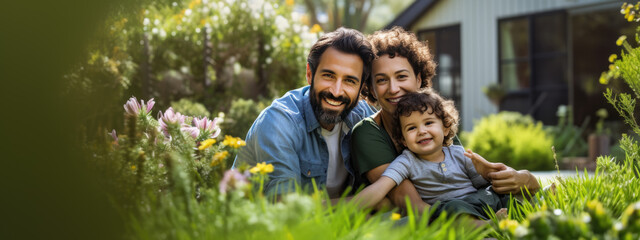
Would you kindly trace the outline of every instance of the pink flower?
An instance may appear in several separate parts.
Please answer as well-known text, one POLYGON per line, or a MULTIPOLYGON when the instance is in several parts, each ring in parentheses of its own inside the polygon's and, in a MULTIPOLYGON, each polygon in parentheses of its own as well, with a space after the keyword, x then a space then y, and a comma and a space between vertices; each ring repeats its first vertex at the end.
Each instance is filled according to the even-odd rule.
POLYGON ((116 131, 114 128, 110 134, 116 144, 118 143, 118 138, 116 132, 116 131))
POLYGON ((219 189, 221 193, 226 193, 228 190, 241 188, 247 184, 248 184, 247 176, 244 175, 239 172, 235 169, 230 169, 225 172, 223 177, 220 183, 219 184, 219 189))
POLYGON ((126 113, 132 115, 147 114, 151 112, 151 110, 155 103, 154 99, 152 98, 146 103, 142 100, 141 99, 139 104, 136 97, 131 97, 124 105, 124 106, 126 113))
POLYGON ((205 138, 216 138, 219 134, 221 130, 217 125, 218 118, 216 118, 212 120, 210 120, 206 117, 201 118, 201 119, 197 117, 193 119, 193 125, 199 129, 201 131, 205 138))
POLYGON ((184 127, 186 126, 184 122, 185 122, 186 116, 183 115, 178 112, 174 112, 174 111, 170 106, 164 113, 160 112, 158 116, 160 127, 163 133, 166 137, 170 137, 169 130, 169 128, 173 128, 184 127))
POLYGON ((197 139, 200 134, 200 130, 196 127, 183 127, 182 126, 181 131, 188 133, 192 138, 197 139))

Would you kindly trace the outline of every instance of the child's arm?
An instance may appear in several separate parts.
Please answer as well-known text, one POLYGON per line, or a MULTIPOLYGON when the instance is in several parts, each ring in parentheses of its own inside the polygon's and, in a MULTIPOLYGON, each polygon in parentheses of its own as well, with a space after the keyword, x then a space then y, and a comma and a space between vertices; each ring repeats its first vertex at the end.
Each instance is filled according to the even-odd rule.
POLYGON ((354 197, 352 201, 355 201, 360 207, 367 208, 372 207, 382 200, 391 189, 396 186, 396 182, 390 178, 385 176, 381 176, 377 181, 370 185, 360 192, 354 197))

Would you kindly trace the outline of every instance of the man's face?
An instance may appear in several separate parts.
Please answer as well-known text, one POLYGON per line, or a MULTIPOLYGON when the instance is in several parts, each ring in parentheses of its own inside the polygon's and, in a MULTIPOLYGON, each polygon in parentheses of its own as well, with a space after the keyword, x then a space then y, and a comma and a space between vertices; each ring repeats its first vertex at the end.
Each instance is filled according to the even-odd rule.
POLYGON ((321 126, 326 129, 331 130, 335 124, 343 120, 354 107, 356 106, 362 81, 361 77, 363 69, 363 62, 359 56, 355 54, 344 53, 334 48, 330 47, 321 55, 315 74, 312 74, 311 69, 307 65, 307 80, 311 87, 310 97, 312 106, 317 119, 321 126))

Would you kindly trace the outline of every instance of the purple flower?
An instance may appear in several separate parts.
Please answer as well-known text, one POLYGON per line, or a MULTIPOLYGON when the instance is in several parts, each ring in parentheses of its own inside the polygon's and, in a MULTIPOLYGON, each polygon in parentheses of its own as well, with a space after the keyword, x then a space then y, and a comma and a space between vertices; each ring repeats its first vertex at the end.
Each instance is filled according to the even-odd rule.
POLYGON ((181 131, 188 133, 192 138, 197 139, 200 133, 200 130, 196 127, 183 127, 182 126, 181 131))
POLYGON ((155 103, 154 99, 152 97, 146 104, 142 99, 138 104, 138 101, 136 97, 131 97, 124 105, 124 106, 126 113, 132 115, 147 114, 151 112, 151 110, 155 103))
POLYGON ((186 116, 183 115, 178 112, 174 112, 174 111, 170 106, 164 113, 160 112, 159 112, 158 116, 160 127, 163 133, 166 137, 170 137, 169 130, 169 128, 173 128, 184 127, 186 126, 184 122, 185 122, 186 116))
POLYGON ((206 117, 201 118, 201 119, 197 117, 193 119, 193 125, 199 129, 206 138, 214 138, 218 136, 221 130, 217 125, 218 118, 216 118, 212 120, 210 120, 206 117))
POLYGON ((239 172, 235 169, 230 169, 225 172, 223 177, 220 183, 219 184, 219 189, 221 193, 225 194, 228 190, 235 189, 245 186, 248 182, 247 177, 239 172))
POLYGON ((116 131, 114 128, 110 134, 116 144, 118 143, 118 138, 116 132, 116 131))

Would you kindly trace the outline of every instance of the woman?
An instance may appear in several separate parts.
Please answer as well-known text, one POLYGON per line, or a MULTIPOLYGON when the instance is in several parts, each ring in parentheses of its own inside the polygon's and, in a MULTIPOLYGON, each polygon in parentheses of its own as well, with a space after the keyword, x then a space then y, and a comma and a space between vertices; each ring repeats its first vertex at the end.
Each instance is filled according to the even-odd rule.
MULTIPOLYGON (((393 114, 396 108, 397 101, 407 92, 414 92, 421 88, 431 87, 431 79, 435 74, 436 64, 426 44, 418 40, 415 34, 406 31, 399 27, 393 29, 376 32, 368 38, 373 47, 376 58, 373 62, 371 77, 365 83, 362 93, 371 103, 376 103, 382 108, 378 112, 355 125, 352 134, 352 156, 355 167, 360 175, 370 182, 375 182, 389 165, 402 151, 402 145, 390 138, 393 124, 393 114)), ((485 160, 476 166, 478 173, 488 173, 492 180, 493 189, 499 193, 520 193, 522 187, 526 187, 533 195, 540 187, 536 179, 528 170, 517 171, 500 163, 490 163, 485 160)), ((419 196, 410 180, 405 180, 389 193, 392 203, 405 209, 405 196, 408 196, 412 206, 419 211, 429 206, 419 196)))

